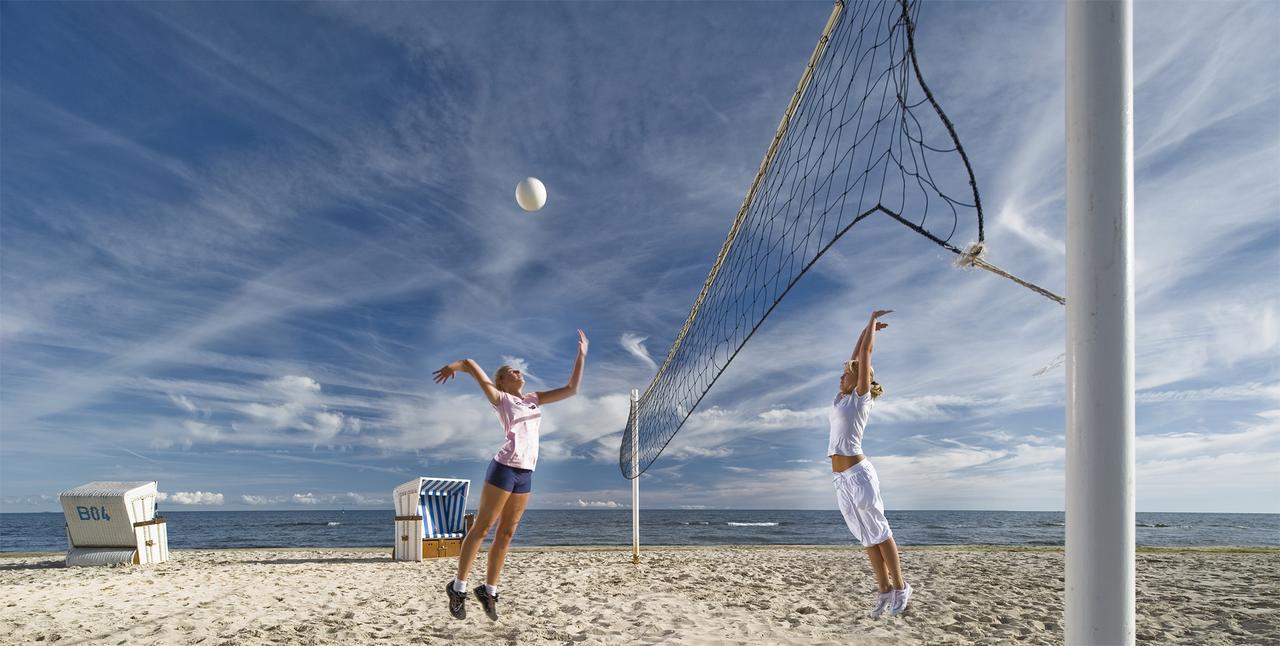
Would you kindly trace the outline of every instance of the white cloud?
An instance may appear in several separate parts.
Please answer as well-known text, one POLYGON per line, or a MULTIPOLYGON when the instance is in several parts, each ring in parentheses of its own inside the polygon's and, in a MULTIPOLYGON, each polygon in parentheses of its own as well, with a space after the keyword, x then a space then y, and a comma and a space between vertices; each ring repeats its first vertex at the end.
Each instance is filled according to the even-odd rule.
MULTIPOLYGON (((1138 359, 1136 385, 1139 390, 1159 388, 1185 380, 1199 380, 1228 372, 1245 362, 1260 360, 1280 354, 1280 323, 1275 304, 1264 301, 1248 302, 1255 299, 1237 287, 1238 293, 1230 294, 1219 293, 1207 295, 1200 303, 1204 311, 1186 309, 1167 303, 1151 307, 1144 315, 1144 329, 1138 336, 1138 359)), ((1236 388, 1233 382, 1222 387, 1236 388)))
POLYGON ((585 501, 579 498, 576 503, 578 507, 587 508, 614 508, 623 507, 613 500, 606 501, 585 501))
POLYGON ((383 505, 386 506, 390 505, 390 498, 386 496, 369 495, 352 492, 348 492, 336 498, 339 502, 344 499, 351 504, 365 506, 383 505))
POLYGON ((243 504, 254 506, 276 505, 285 503, 288 499, 283 496, 270 496, 250 495, 246 494, 239 497, 243 504))
POLYGON ((195 439, 206 440, 217 440, 223 437, 223 433, 215 425, 187 420, 182 423, 182 427, 195 439))
POLYGON ((13 506, 25 507, 26 506, 50 506, 58 503, 58 497, 50 495, 18 496, 7 495, 0 497, 0 506, 8 507, 13 506))
POLYGON ((181 505, 223 505, 225 496, 221 493, 196 491, 194 492, 176 492, 172 493, 160 492, 157 495, 157 502, 166 502, 181 505))
POLYGON ((757 418, 766 426, 775 428, 780 427, 807 427, 824 421, 827 416, 827 407, 817 407, 801 411, 795 411, 785 408, 767 410, 757 414, 757 418))
POLYGON ((319 494, 308 492, 289 495, 255 495, 245 494, 240 496, 240 501, 244 504, 252 506, 296 506, 313 507, 321 505, 376 507, 380 506, 389 507, 391 503, 389 496, 373 494, 365 494, 354 492, 319 494))
POLYGON ((976 409, 980 409, 994 405, 998 401, 952 395, 926 395, 922 396, 896 398, 890 397, 883 397, 875 401, 872 414, 877 421, 886 422, 915 422, 947 420, 966 415, 976 409))
POLYGON ((1135 397, 1139 403, 1154 403, 1184 401, 1280 401, 1280 383, 1252 383, 1186 390, 1158 391, 1139 391, 1135 397))
POLYGON ((308 400, 321 392, 321 385, 309 376, 287 375, 278 379, 267 382, 266 386, 279 392, 290 399, 299 400, 308 400))
POLYGON ((312 427, 317 437, 316 439, 322 441, 330 440, 338 434, 345 427, 344 417, 341 413, 327 412, 315 412, 314 421, 312 427))
MULTIPOLYGON (((520 371, 528 379, 536 379, 535 375, 529 372, 528 363, 524 358, 510 355, 502 355, 502 363, 520 371)), ((497 368, 493 369, 496 374, 497 368)), ((490 377, 494 375, 491 372, 490 377)))
MULTIPOLYGON (((370 401, 356 398, 325 396, 319 382, 308 376, 288 375, 255 383, 234 384, 183 382, 185 388, 203 391, 211 403, 209 409, 201 409, 202 417, 212 419, 213 413, 230 418, 229 429, 211 423, 188 420, 181 424, 187 434, 185 443, 219 444, 331 446, 341 447, 349 444, 345 435, 358 436, 364 427, 364 420, 330 408, 331 403, 366 409, 370 401)), ((167 436, 154 440, 162 446, 172 446, 176 440, 167 436)), ((147 380, 139 380, 138 387, 144 389, 151 383, 147 380)), ((188 398, 181 396, 181 401, 190 402, 188 398)))
POLYGON ((187 397, 181 394, 168 393, 168 396, 173 403, 177 405, 186 412, 203 416, 208 416, 208 411, 199 407, 187 397))
POLYGON ((1057 258, 1065 258, 1065 244, 1063 240, 1054 237, 1044 230, 1028 221, 1019 207, 1011 202, 1003 205, 999 211, 995 221, 1002 229, 1015 235, 1043 254, 1057 258))
POLYGON ((624 332, 620 338, 620 342, 624 349, 633 356, 639 359, 651 370, 656 370, 658 366, 650 355, 644 344, 648 337, 640 336, 631 332, 624 332))
POLYGON ((240 407, 241 412, 256 421, 265 424, 267 428, 275 430, 300 426, 302 417, 305 412, 305 406, 300 403, 289 403, 278 405, 269 405, 257 403, 249 403, 240 407))

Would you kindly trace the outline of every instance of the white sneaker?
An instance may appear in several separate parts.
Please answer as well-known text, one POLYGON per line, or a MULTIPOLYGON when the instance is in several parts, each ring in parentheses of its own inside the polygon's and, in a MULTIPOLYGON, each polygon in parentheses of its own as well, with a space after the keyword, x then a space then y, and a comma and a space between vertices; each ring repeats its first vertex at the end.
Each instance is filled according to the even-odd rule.
POLYGON ((892 592, 893 601, 889 609, 889 613, 892 617, 900 615, 906 610, 913 590, 909 582, 904 589, 892 592))
POLYGON ((875 606, 869 615, 872 619, 877 619, 881 617, 885 611, 891 607, 895 596, 892 590, 891 592, 878 593, 875 606))

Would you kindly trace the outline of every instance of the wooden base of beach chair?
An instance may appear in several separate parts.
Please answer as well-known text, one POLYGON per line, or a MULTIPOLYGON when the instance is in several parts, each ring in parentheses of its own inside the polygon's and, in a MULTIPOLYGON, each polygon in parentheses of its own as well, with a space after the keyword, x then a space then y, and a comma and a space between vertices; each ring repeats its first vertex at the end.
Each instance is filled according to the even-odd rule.
MULTIPOLYGON (((446 557, 457 557, 460 553, 463 538, 434 539, 422 538, 421 543, 422 547, 420 559, 428 559, 446 557)), ((420 525, 420 517, 411 516, 407 517, 397 517, 398 545, 406 545, 417 537, 411 535, 420 525)), ((409 560, 419 560, 416 554, 412 555, 402 547, 392 547, 392 559, 409 560), (404 550, 399 555, 397 550, 404 550)), ((465 528, 468 533, 474 523, 474 514, 465 514, 464 519, 465 528)))
POLYGON ((447 557, 455 557, 460 554, 462 539, 423 539, 423 545, 422 554, 424 559, 447 557))

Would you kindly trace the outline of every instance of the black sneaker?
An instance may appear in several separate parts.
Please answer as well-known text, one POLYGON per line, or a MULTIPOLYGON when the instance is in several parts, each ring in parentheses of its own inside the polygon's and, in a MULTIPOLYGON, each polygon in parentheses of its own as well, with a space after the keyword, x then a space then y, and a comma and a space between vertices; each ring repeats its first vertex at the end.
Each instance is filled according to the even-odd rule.
POLYGON ((449 601, 449 610, 453 617, 457 619, 465 619, 466 615, 465 603, 466 597, 465 593, 456 591, 453 586, 453 582, 451 581, 445 585, 449 601))
POLYGON ((490 595, 484 586, 475 586, 474 593, 489 619, 496 621, 498 617, 496 606, 499 596, 497 593, 490 595))

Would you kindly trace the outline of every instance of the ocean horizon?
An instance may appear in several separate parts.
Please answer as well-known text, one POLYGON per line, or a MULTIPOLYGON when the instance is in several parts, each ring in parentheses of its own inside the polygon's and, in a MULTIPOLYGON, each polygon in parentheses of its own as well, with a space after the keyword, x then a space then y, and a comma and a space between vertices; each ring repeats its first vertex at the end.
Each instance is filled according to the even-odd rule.
MULTIPOLYGON (((393 510, 179 511, 160 509, 168 521, 169 547, 175 549, 306 547, 391 547, 394 537, 393 510)), ((837 510, 641 509, 640 540, 642 545, 853 545, 853 541, 837 510)), ((1064 544, 1065 514, 1059 511, 994 511, 888 510, 887 515, 898 543, 905 546, 984 544, 1015 546, 1059 546, 1064 544)), ((1181 512, 1141 512, 1136 515, 1136 545, 1146 547, 1280 546, 1280 514, 1233 514, 1181 512)), ((631 545, 631 510, 625 509, 531 509, 525 513, 515 540, 516 547, 631 545)), ((59 512, 11 512, 0 514, 0 552, 41 552, 66 550, 63 514, 59 512)))

